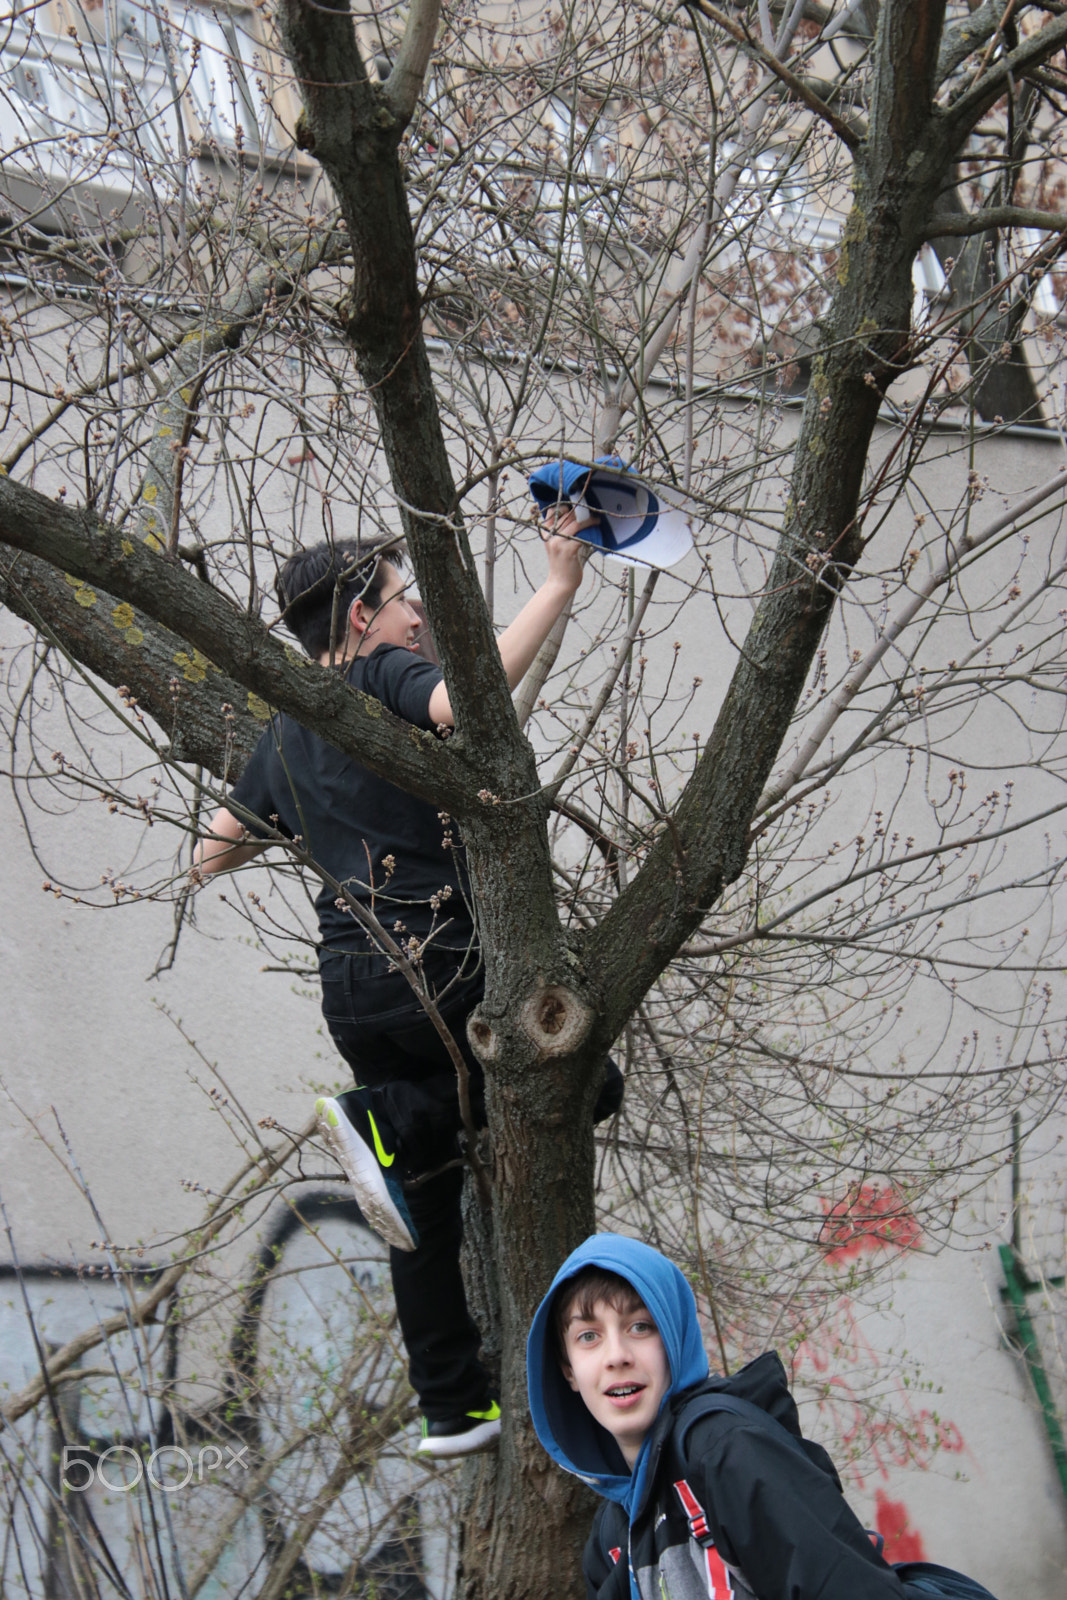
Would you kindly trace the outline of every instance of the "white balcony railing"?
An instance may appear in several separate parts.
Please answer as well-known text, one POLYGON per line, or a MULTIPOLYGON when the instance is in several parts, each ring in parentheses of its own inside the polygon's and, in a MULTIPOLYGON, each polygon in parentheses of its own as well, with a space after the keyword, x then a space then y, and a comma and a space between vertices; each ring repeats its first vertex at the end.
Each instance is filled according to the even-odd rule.
POLYGON ((101 188, 127 194, 161 165, 164 171, 189 153, 214 144, 225 157, 244 151, 274 153, 288 143, 272 116, 257 44, 239 18, 190 6, 134 7, 124 1, 116 8, 100 8, 110 26, 104 37, 72 38, 48 34, 20 16, 0 22, 0 165, 9 179, 20 178, 53 191, 92 182, 101 188))

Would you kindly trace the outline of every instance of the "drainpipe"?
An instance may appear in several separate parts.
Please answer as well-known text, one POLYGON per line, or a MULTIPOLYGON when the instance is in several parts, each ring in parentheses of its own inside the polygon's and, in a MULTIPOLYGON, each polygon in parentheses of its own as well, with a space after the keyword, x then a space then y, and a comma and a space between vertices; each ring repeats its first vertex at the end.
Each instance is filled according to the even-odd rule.
POLYGON ((1007 1287, 1001 1289, 1001 1298, 1011 1308, 1014 1319, 1017 1345, 1022 1355, 1039 1403, 1061 1488, 1067 1500, 1067 1444, 1052 1394, 1037 1335, 1027 1305, 1026 1295, 1053 1287, 1064 1287, 1064 1276, 1037 1281, 1029 1277, 1022 1264, 1020 1219, 1021 1213, 1021 1134, 1019 1113, 1015 1112, 1012 1121, 1012 1243, 999 1246, 999 1255, 1007 1287))

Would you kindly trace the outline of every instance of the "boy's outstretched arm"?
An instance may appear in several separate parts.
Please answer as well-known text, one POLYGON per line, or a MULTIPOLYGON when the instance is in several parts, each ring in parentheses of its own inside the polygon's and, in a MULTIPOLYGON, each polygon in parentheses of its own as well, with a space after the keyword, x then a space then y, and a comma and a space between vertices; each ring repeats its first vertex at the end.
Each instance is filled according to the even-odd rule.
POLYGON ((248 862, 266 848, 266 843, 251 839, 243 823, 226 808, 220 808, 213 816, 205 833, 198 842, 194 854, 193 866, 205 877, 221 871, 231 871, 248 862))
MULTIPOLYGON (((532 664, 541 646, 581 582, 589 545, 572 535, 575 528, 589 524, 578 522, 574 512, 568 508, 551 531, 542 533, 548 560, 548 574, 545 581, 501 635, 497 643, 510 689, 516 688, 532 664)), ((443 682, 434 689, 429 702, 429 717, 433 725, 454 726, 454 718, 446 686, 443 682)))
MULTIPOLYGON (((545 581, 499 638, 498 645, 510 689, 517 688, 562 611, 581 583, 588 544, 574 536, 576 529, 588 525, 588 519, 581 519, 569 508, 561 508, 557 527, 547 517, 548 531, 542 533, 548 561, 548 574, 545 581)), ((251 838, 241 821, 224 807, 215 813, 204 835, 197 844, 193 864, 203 877, 243 866, 268 846, 251 838)), ((454 719, 446 687, 443 682, 437 685, 430 696, 428 714, 430 725, 454 726, 454 719)))

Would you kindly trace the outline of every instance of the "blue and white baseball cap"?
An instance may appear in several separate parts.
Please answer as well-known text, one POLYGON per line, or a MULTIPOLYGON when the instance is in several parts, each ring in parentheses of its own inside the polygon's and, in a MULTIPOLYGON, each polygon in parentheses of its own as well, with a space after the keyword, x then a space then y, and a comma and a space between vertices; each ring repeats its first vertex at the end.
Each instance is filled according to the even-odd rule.
POLYGON ((693 527, 701 515, 698 505, 679 491, 650 484, 614 455, 587 465, 558 459, 536 470, 529 478, 530 489, 543 515, 561 503, 588 510, 599 520, 577 531, 576 536, 602 550, 607 555, 631 564, 671 567, 681 560, 693 546, 693 527))

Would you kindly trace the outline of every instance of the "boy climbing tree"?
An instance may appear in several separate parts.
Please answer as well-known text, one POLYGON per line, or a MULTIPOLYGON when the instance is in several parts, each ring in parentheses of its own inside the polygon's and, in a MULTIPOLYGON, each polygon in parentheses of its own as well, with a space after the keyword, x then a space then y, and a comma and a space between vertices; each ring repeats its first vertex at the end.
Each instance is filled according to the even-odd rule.
MULTIPOLYGON (((448 816, 367 770, 283 714, 275 717, 197 850, 196 869, 205 876, 246 864, 279 837, 297 841, 326 877, 316 897, 323 1014, 337 1048, 353 1071, 356 1088, 316 1102, 322 1131, 350 1180, 364 1216, 389 1244, 393 1288, 412 1381, 424 1416, 419 1453, 432 1457, 466 1455, 492 1446, 500 1432, 500 1410, 479 1356, 480 1334, 468 1311, 460 1269, 462 1163, 456 1069, 446 1046, 393 957, 353 914, 349 895, 400 945, 449 1028, 468 1068, 473 1124, 485 1125, 483 1074, 467 1039, 466 1020, 484 993, 475 907, 461 842, 448 816)), ((413 652, 421 620, 406 594, 403 544, 379 538, 318 545, 291 557, 278 574, 277 592, 283 620, 312 658, 343 673, 350 684, 419 728, 443 731, 454 723, 442 672, 413 652)), ((549 515, 544 537, 548 576, 497 641, 508 682, 516 687, 583 577, 582 521, 567 507, 549 515)), ((621 1101, 621 1076, 612 1065, 593 1115, 609 1116, 621 1101)))

